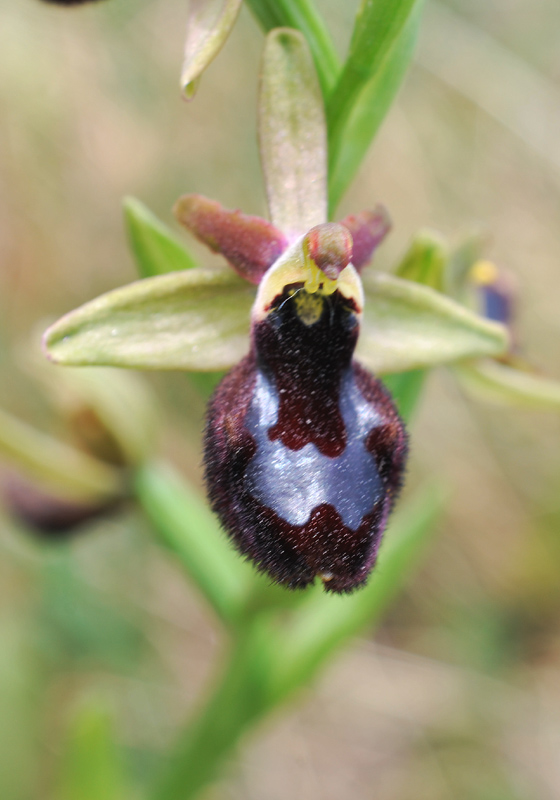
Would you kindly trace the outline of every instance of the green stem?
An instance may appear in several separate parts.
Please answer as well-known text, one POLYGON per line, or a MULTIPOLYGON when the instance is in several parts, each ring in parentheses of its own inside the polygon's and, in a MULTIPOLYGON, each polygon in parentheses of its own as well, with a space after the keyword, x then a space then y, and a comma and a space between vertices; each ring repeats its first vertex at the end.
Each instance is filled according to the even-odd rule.
POLYGON ((149 796, 150 800, 189 800, 197 796, 200 791, 215 778, 220 768, 238 742, 243 733, 269 710, 270 702, 266 679, 270 671, 269 660, 272 654, 269 645, 271 641, 270 621, 255 617, 248 629, 240 633, 224 669, 222 677, 207 704, 180 739, 167 761, 164 774, 154 790, 149 796))
POLYGON ((326 98, 334 85, 340 72, 340 60, 336 51, 329 32, 322 17, 316 8, 312 0, 247 0, 247 4, 263 29, 267 32, 277 27, 291 27, 300 30, 304 35, 308 43, 313 56, 323 94, 326 98))

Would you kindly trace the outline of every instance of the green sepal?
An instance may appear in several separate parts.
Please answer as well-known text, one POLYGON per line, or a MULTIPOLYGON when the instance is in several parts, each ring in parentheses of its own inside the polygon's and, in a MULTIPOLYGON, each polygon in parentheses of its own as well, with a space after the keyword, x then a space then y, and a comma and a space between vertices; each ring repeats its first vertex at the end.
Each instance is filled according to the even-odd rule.
POLYGON ((363 277, 366 300, 356 355, 369 369, 378 374, 401 372, 438 365, 470 357, 500 355, 507 351, 509 340, 507 329, 500 324, 488 321, 431 288, 387 274, 365 271, 363 277))
POLYGON ((228 268, 216 269, 195 268, 191 270, 146 279, 107 293, 66 315, 48 329, 44 337, 44 347, 49 358, 54 362, 70 366, 102 365, 151 369, 179 369, 206 371, 225 369, 239 361, 248 350, 249 317, 255 290, 228 268))

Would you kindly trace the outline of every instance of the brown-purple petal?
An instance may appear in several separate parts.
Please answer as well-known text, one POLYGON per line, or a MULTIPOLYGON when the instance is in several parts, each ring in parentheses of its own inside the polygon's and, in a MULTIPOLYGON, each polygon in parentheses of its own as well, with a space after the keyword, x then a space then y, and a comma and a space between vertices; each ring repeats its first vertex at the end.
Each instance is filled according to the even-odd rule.
POLYGON ((246 215, 239 211, 226 209, 219 203, 197 194, 181 196, 174 207, 174 212, 178 220, 213 251, 221 253, 241 277, 254 284, 258 284, 266 271, 284 251, 288 243, 282 232, 269 222, 259 217, 246 215))
POLYGON ((352 262, 358 273, 369 263, 375 250, 391 229, 392 225, 388 212, 384 206, 378 205, 372 210, 365 210, 355 215, 349 215, 340 221, 351 233, 353 241, 353 257, 352 262))

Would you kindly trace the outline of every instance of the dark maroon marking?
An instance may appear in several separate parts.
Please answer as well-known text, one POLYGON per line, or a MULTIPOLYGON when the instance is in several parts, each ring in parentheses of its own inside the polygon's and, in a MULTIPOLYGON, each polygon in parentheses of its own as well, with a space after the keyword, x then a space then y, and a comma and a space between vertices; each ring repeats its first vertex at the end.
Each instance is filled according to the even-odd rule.
POLYGON ((380 475, 386 484, 389 495, 396 497, 401 488, 404 475, 404 470, 408 453, 408 438, 406 430, 389 393, 380 381, 373 378, 371 374, 358 363, 354 362, 354 373, 357 384, 363 396, 370 404, 374 405, 384 419, 384 424, 374 428, 367 437, 366 446, 369 452, 375 456, 380 475))
POLYGON ((299 322, 286 291, 269 317, 255 327, 252 352, 224 378, 210 402, 205 437, 205 476, 211 505, 239 550, 276 581, 292 588, 303 588, 322 575, 327 592, 350 592, 364 583, 375 563, 387 519, 401 485, 407 449, 406 433, 390 396, 381 383, 351 359, 357 333, 357 326, 340 295, 333 295, 320 321, 308 328, 299 322), (363 398, 374 407, 381 421, 368 435, 365 444, 375 459, 385 492, 354 530, 345 525, 333 505, 325 503, 317 505, 304 525, 291 524, 255 498, 249 489, 246 477, 249 465, 256 451, 256 442, 245 426, 260 368, 276 381, 277 389, 285 389, 281 419, 273 428, 284 445, 296 451, 309 442, 336 456, 344 445, 344 425, 337 404, 341 376, 349 369, 363 398), (308 412, 317 425, 319 434, 305 422, 308 412), (324 416, 332 420, 324 428, 319 423, 324 416))
POLYGON ((200 195, 193 194, 181 197, 174 206, 174 212, 178 220, 213 251, 221 253, 241 277, 257 285, 266 271, 278 258, 286 248, 288 243, 284 235, 273 225, 260 217, 246 215, 239 211, 228 210, 218 203, 200 195))
MULTIPOLYGON (((335 592, 350 592, 364 583, 375 563, 386 522, 400 487, 406 451, 406 437, 401 423, 399 429, 397 452, 393 455, 387 446, 388 438, 381 439, 382 478, 386 486, 386 495, 362 521, 356 531, 344 525, 338 512, 330 505, 321 505, 313 511, 307 523, 299 526, 289 524, 269 508, 257 501, 246 489, 244 474, 255 451, 254 439, 243 429, 243 417, 247 413, 256 376, 256 361, 250 354, 224 379, 210 405, 205 446, 206 479, 211 505, 240 551, 256 563, 257 567, 290 588, 303 588, 313 582, 317 575, 333 575, 325 584, 325 590, 335 592)), ((365 396, 375 396, 379 402, 379 412, 387 419, 381 430, 395 427, 396 412, 385 389, 378 380, 354 363, 353 372, 365 396)))
POLYGON ((341 224, 350 231, 353 241, 353 253, 352 264, 359 273, 371 261, 374 252, 390 230, 392 225, 388 212, 382 205, 378 205, 373 211, 363 211, 356 215, 350 215, 341 220, 341 224))
POLYGON ((271 440, 279 439, 289 449, 298 450, 311 442, 325 455, 333 457, 341 454, 346 445, 345 427, 339 406, 341 376, 349 369, 358 334, 358 324, 355 315, 349 310, 348 303, 338 291, 325 298, 325 309, 319 321, 310 326, 304 325, 297 315, 295 302, 290 299, 291 287, 287 287, 275 303, 276 308, 261 322, 256 325, 253 334, 259 369, 274 379, 280 403, 277 424, 268 431, 271 440))

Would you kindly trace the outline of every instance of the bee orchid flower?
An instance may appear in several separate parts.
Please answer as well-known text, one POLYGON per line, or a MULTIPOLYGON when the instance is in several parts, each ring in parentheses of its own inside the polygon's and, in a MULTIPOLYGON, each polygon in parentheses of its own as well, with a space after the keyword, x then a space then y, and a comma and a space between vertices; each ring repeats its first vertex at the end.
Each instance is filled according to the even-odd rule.
MULTIPOLYGON (((107 365, 159 369, 219 370, 233 367, 219 385, 209 405, 205 436, 205 472, 210 503, 239 550, 276 581, 290 587, 304 587, 319 577, 328 592, 349 592, 365 582, 376 560, 378 548, 404 475, 408 438, 394 402, 378 377, 370 373, 399 372, 470 357, 499 354, 507 350, 508 336, 505 326, 484 319, 433 289, 408 280, 364 269, 391 225, 381 206, 335 223, 327 220, 326 139, 323 103, 310 54, 303 36, 289 29, 277 29, 267 36, 261 79, 259 139, 271 221, 229 210, 199 195, 184 195, 175 206, 176 216, 192 233, 229 262, 225 268, 193 268, 155 276, 110 292, 63 317, 45 334, 45 347, 51 360, 67 365, 107 365)), ((177 252, 178 245, 148 216, 135 213, 136 230, 150 255, 177 252)))

